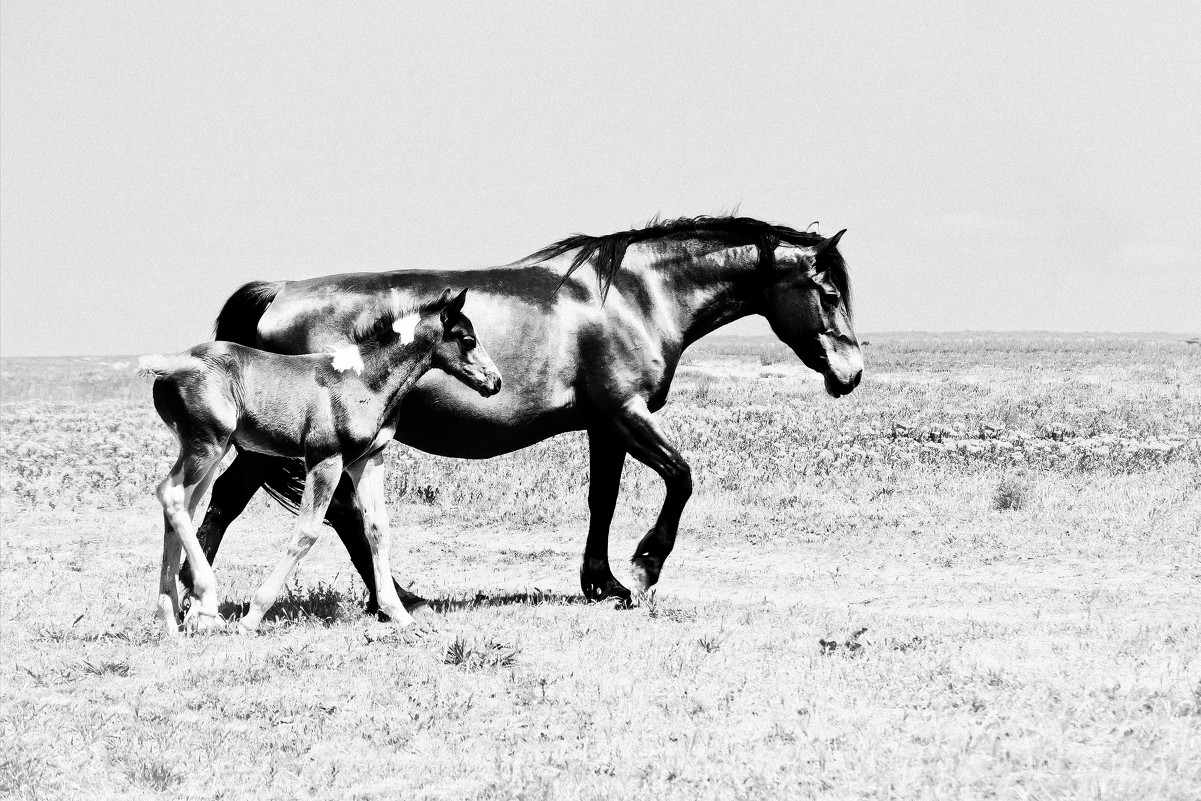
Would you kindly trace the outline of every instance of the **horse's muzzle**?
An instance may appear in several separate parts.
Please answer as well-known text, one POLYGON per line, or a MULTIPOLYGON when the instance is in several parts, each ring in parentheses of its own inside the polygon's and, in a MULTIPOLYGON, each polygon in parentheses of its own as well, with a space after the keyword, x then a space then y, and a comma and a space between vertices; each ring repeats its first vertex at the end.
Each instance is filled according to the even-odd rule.
POLYGON ((824 377, 825 387, 828 394, 834 398, 839 398, 852 392, 860 383, 862 376, 862 370, 858 370, 847 379, 841 379, 835 376, 833 372, 825 372, 824 377))

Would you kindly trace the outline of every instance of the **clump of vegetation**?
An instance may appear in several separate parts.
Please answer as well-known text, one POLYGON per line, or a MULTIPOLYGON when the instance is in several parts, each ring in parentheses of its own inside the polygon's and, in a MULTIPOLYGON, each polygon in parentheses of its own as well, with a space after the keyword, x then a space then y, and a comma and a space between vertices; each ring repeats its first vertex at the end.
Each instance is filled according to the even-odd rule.
POLYGON ((469 641, 462 637, 457 637, 448 646, 443 658, 445 664, 462 667, 468 670, 498 667, 509 667, 515 664, 520 649, 497 642, 490 639, 484 642, 469 641))
POLYGON ((1029 481, 1023 476, 1017 475, 1009 475, 1002 478, 998 485, 993 498, 993 508, 999 511, 1015 511, 1023 509, 1028 505, 1032 491, 1029 481))
POLYGON ((829 640, 823 639, 819 639, 819 646, 823 655, 830 655, 840 650, 844 653, 854 656, 863 648, 863 644, 858 640, 862 635, 868 631, 867 627, 862 627, 851 634, 844 642, 840 643, 834 639, 829 640))

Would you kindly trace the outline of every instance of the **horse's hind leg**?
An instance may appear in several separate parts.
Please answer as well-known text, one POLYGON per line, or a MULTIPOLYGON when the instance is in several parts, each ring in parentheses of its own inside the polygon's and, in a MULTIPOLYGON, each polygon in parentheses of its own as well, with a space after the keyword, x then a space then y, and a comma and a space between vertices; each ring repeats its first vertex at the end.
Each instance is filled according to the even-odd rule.
POLYGON ((589 429, 590 462, 589 507, 589 528, 580 575, 581 588, 586 598, 595 602, 611 597, 617 597, 629 604, 631 592, 615 578, 610 567, 608 553, 609 532, 619 491, 626 450, 610 429, 589 429))
POLYGON ((310 466, 307 475, 295 532, 284 557, 271 572, 252 598, 249 610, 239 623, 246 631, 256 631, 265 613, 274 605, 288 577, 297 564, 312 547, 319 535, 325 513, 342 473, 342 460, 340 455, 335 455, 310 466))
MULTIPOLYGON (((199 501, 212 479, 225 449, 224 445, 214 442, 182 440, 180 456, 168 477, 158 486, 157 495, 163 507, 167 526, 174 534, 193 566, 194 589, 196 597, 193 614, 209 618, 209 623, 217 621, 217 594, 215 577, 196 536, 192 518, 199 501)), ((178 558, 169 553, 164 553, 164 573, 171 573, 172 593, 178 573, 178 558)), ((165 551, 175 551, 174 544, 166 541, 172 537, 169 533, 165 539, 165 551)), ((165 575, 160 581, 160 595, 168 580, 165 575)))

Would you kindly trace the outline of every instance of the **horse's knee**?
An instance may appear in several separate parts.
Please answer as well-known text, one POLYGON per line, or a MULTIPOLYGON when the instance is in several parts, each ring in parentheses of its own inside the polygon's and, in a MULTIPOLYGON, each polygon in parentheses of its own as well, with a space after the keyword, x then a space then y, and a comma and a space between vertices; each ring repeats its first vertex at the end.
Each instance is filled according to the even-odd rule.
POLYGON ((692 472, 689 464, 681 460, 670 465, 665 476, 665 482, 670 492, 677 496, 684 498, 690 497, 693 492, 693 483, 692 472))

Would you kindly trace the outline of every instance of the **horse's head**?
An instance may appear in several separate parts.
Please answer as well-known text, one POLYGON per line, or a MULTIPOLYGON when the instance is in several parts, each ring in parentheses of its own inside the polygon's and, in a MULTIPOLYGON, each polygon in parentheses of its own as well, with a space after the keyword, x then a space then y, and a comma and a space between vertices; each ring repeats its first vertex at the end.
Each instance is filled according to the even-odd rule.
POLYGON ((827 393, 836 398, 849 393, 857 386, 862 376, 863 362, 859 345, 851 324, 849 288, 844 263, 835 246, 845 231, 808 247, 782 243, 775 249, 774 256, 776 281, 766 290, 766 315, 776 335, 794 351, 807 367, 823 374, 827 393))
POLYGON ((447 289, 439 301, 432 305, 431 312, 437 312, 432 366, 443 371, 456 378, 486 397, 497 394, 501 388, 502 380, 499 372, 483 346, 478 342, 472 323, 463 313, 467 289, 454 296, 452 290, 447 289))

